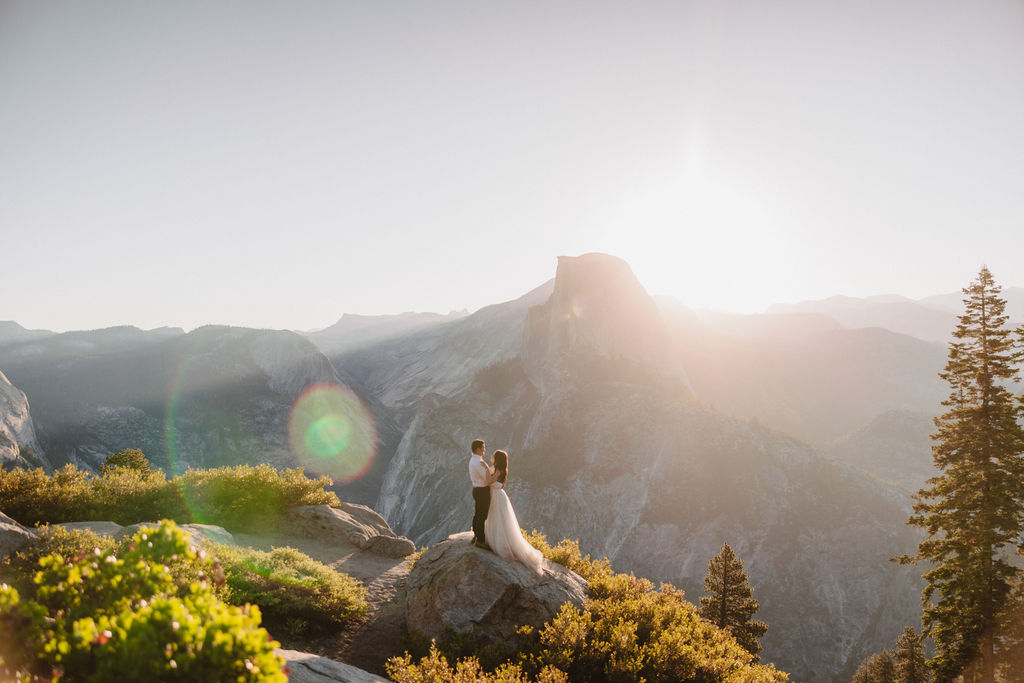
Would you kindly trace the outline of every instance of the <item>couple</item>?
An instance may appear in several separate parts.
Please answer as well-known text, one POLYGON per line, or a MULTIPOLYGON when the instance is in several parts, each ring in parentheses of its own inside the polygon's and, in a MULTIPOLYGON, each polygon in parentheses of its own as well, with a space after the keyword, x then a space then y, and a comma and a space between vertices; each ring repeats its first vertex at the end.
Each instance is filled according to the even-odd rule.
POLYGON ((538 573, 542 573, 543 555, 523 537, 517 518, 504 488, 508 473, 508 453, 499 449, 492 455, 492 466, 484 462, 485 444, 483 440, 477 439, 472 442, 469 472, 473 488, 475 511, 472 524, 474 545, 491 550, 506 560, 517 561, 538 573))

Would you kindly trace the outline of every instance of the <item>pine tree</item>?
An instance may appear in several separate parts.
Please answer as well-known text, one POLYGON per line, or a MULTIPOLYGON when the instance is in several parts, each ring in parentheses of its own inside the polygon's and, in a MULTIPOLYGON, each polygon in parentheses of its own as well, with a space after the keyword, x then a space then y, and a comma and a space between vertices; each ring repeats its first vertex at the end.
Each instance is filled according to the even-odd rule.
POLYGON ((964 291, 965 313, 960 316, 944 371, 939 375, 950 384, 950 397, 942 403, 948 410, 935 420, 933 460, 940 473, 920 491, 909 523, 925 529, 928 537, 919 544, 917 556, 903 561, 927 561, 932 567, 923 575, 927 582, 923 595, 925 633, 936 642, 936 655, 928 662, 938 682, 953 681, 972 661, 977 661, 982 682, 994 682, 994 633, 1018 568, 1008 561, 1007 548, 1020 541, 1024 514, 1024 432, 1017 420, 1023 409, 1005 386, 1017 379, 1018 367, 1024 355, 1006 324, 1005 303, 988 269, 983 267, 977 278, 964 291))
POLYGON ((759 608, 759 602, 754 597, 741 561, 726 542, 719 553, 710 561, 704 583, 706 592, 700 599, 701 605, 700 612, 701 616, 729 632, 738 643, 753 655, 755 663, 762 648, 758 639, 766 633, 767 625, 762 622, 750 620, 759 608))
POLYGON ((896 677, 897 683, 927 683, 928 675, 925 656, 920 638, 913 627, 907 626, 896 641, 895 657, 896 677))
POLYGON ((897 676, 897 670, 891 656, 888 651, 884 650, 880 653, 872 655, 862 661, 852 679, 852 683, 899 683, 897 676))

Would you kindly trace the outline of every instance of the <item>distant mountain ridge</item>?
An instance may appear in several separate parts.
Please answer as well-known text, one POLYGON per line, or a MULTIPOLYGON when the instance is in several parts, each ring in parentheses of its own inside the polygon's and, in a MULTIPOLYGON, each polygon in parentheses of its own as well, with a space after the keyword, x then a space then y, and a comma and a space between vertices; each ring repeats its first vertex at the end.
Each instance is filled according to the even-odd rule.
POLYGON ((453 311, 448 314, 406 312, 401 314, 372 316, 346 313, 334 324, 326 328, 305 334, 326 353, 335 353, 382 341, 395 336, 409 333, 428 327, 453 321, 466 316, 468 311, 453 311))
MULTIPOLYGON (((848 328, 881 327, 896 332, 932 341, 946 342, 950 339, 957 322, 957 317, 962 311, 962 293, 950 293, 926 297, 916 301, 897 295, 886 295, 862 298, 843 296, 835 296, 819 300, 810 300, 792 304, 775 304, 768 308, 768 314, 793 313, 816 313, 829 316, 848 328)), ((1013 326, 1024 324, 1024 287, 1008 287, 1000 294, 1007 302, 1006 312, 1013 326)))
POLYGON ((30 330, 23 327, 14 321, 0 321, 0 345, 3 345, 31 340, 53 335, 55 333, 48 330, 30 330))
POLYGON ((63 334, 0 349, 0 365, 31 397, 33 415, 42 445, 54 466, 69 462, 95 470, 108 455, 124 448, 141 448, 150 460, 174 474, 189 466, 206 467, 249 462, 268 462, 281 466, 301 466, 289 447, 287 425, 292 404, 302 391, 316 382, 341 383, 331 364, 311 342, 291 332, 208 326, 186 334, 161 330, 146 332, 130 327, 63 334))

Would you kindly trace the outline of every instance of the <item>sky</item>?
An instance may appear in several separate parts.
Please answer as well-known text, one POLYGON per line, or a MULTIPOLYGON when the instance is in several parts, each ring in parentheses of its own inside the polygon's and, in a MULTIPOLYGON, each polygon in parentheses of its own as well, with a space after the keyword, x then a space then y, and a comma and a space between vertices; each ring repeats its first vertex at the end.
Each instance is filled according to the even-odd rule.
POLYGON ((176 1, 3 0, 0 17, 0 319, 57 331, 118 325, 195 327, 210 323, 305 330, 330 325, 344 313, 471 310, 517 297, 553 277, 558 256, 600 251, 622 256, 651 294, 669 294, 694 307, 757 313, 775 302, 895 293, 917 298, 961 289, 985 263, 1003 286, 1024 286, 1024 0, 837 2, 580 2, 176 1))

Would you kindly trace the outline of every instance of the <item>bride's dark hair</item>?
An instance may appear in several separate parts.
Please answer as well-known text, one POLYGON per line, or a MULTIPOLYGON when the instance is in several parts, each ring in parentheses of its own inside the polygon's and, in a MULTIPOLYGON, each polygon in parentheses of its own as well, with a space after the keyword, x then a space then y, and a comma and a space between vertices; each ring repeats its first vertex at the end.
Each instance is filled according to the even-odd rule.
POLYGON ((502 450, 496 450, 493 455, 495 469, 500 472, 499 473, 497 480, 502 483, 506 482, 508 474, 508 453, 502 450))

